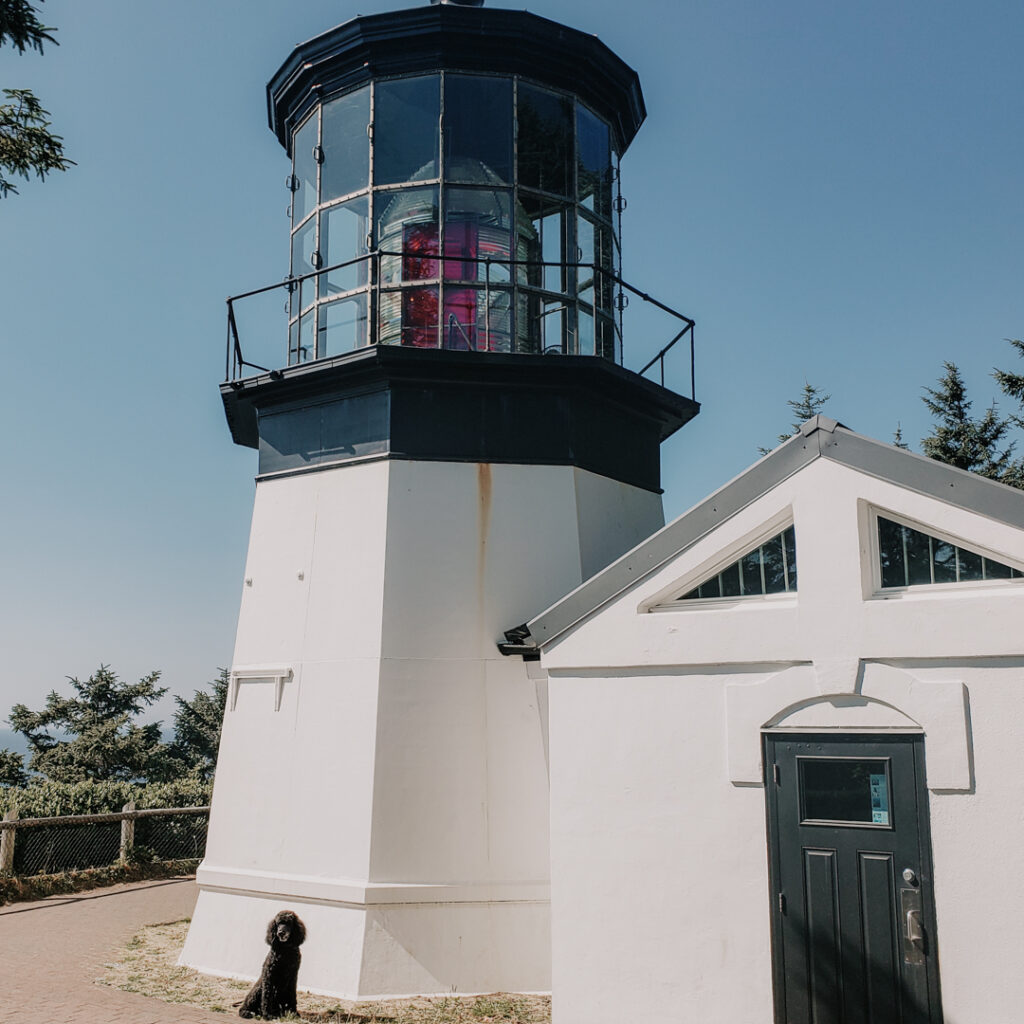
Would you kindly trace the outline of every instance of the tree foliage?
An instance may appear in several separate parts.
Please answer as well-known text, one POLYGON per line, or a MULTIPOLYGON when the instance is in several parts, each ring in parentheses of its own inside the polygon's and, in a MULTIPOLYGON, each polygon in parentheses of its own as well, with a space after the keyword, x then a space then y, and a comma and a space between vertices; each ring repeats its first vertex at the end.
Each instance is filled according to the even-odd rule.
MULTIPOLYGON (((1004 394, 1016 400, 1021 405, 1021 412, 1011 417, 1014 423, 1019 427, 1024 428, 1024 375, 998 369, 995 369, 993 375, 1004 394)), ((1017 354, 1024 359, 1024 340, 1007 338, 1006 341, 1017 350, 1017 354)))
POLYGON ((24 786, 28 780, 22 755, 13 751, 2 749, 0 753, 0 788, 14 788, 24 786))
POLYGON ((9 716, 10 727, 27 739, 30 749, 29 769, 54 781, 75 782, 82 780, 141 782, 171 778, 179 766, 168 745, 162 742, 160 723, 138 724, 134 720, 143 710, 158 701, 167 690, 157 685, 161 673, 152 672, 134 684, 122 681, 109 667, 103 665, 86 680, 69 679, 75 696, 65 697, 52 690, 42 710, 33 712, 23 704, 14 705, 9 716))
POLYGON ((26 0, 0 0, 0 46, 8 43, 22 53, 29 49, 33 49, 42 54, 44 41, 59 46, 51 33, 55 30, 42 24, 33 5, 26 0))
POLYGON ((0 749, 0 790, 23 789, 23 798, 52 809, 45 813, 90 813, 102 810, 118 809, 127 799, 149 800, 138 795, 140 786, 166 804, 140 802, 138 806, 178 806, 185 797, 176 791, 182 787, 191 796, 184 803, 196 803, 201 790, 207 799, 215 767, 230 674, 222 668, 207 689, 196 690, 191 700, 175 696, 174 739, 164 743, 160 722, 141 725, 135 719, 167 692, 158 685, 160 672, 151 672, 136 683, 123 682, 108 666, 102 666, 86 680, 68 679, 74 694, 69 697, 51 691, 42 710, 32 711, 23 704, 14 705, 9 716, 10 726, 27 740, 29 748, 28 772, 21 754, 0 749))
POLYGON ((50 781, 37 777, 22 788, 12 787, 0 789, 0 816, 14 808, 21 817, 44 817, 75 814, 91 814, 117 812, 129 801, 134 801, 138 808, 201 806, 209 803, 212 786, 210 781, 202 779, 197 772, 190 772, 165 782, 142 785, 119 781, 82 780, 74 783, 50 781))
POLYGON ((936 421, 930 434, 921 441, 922 454, 939 461, 1016 487, 1024 487, 1024 465, 1013 457, 1015 442, 1005 443, 1013 421, 999 415, 994 404, 980 417, 971 417, 970 412, 973 403, 967 398, 966 386, 959 368, 954 363, 946 361, 945 372, 934 388, 925 388, 924 402, 936 421))
MULTIPOLYGON (((52 132, 48 113, 31 90, 3 88, 2 92, 7 102, 0 104, 0 198, 19 191, 6 175, 18 175, 28 180, 33 172, 42 180, 53 170, 64 171, 75 163, 64 155, 62 138, 52 132)), ((8 43, 22 54, 31 49, 42 54, 45 42, 57 45, 52 28, 43 25, 39 19, 34 5, 24 0, 0 0, 0 47, 8 43)))
POLYGON ((176 709, 174 715, 175 738, 171 746, 172 755, 197 772, 202 779, 212 778, 216 763, 222 723, 230 676, 229 669, 220 669, 217 678, 210 682, 210 690, 196 690, 191 701, 175 695, 176 709))
MULTIPOLYGON (((831 398, 831 394, 826 394, 820 389, 805 380, 800 396, 786 401, 794 420, 790 432, 778 435, 778 443, 784 443, 797 433, 804 422, 819 414, 825 405, 831 398)), ((772 448, 758 448, 760 454, 765 455, 771 452, 772 448)))

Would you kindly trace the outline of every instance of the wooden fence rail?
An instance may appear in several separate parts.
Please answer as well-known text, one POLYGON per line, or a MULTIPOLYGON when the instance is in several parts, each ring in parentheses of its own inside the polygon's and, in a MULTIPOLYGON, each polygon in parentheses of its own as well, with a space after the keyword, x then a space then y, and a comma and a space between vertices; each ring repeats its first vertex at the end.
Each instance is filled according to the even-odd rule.
POLYGON ((135 850, 135 825, 138 820, 143 819, 208 815, 210 806, 177 807, 137 809, 131 801, 120 812, 29 818, 19 818, 17 810, 8 811, 0 824, 0 875, 10 875, 14 873, 16 836, 20 831, 47 828, 51 829, 74 826, 104 825, 121 822, 121 833, 117 859, 120 864, 127 864, 132 860, 135 850))

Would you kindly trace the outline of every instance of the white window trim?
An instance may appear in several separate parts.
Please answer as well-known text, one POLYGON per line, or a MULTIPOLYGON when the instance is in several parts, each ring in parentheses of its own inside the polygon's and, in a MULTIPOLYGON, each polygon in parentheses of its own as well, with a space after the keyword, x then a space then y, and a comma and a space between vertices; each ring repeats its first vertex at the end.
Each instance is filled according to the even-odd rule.
POLYGON ((795 525, 792 506, 788 506, 757 527, 704 561, 698 566, 639 606, 638 613, 684 612, 715 608, 722 609, 741 604, 770 601, 796 601, 797 590, 776 594, 754 594, 715 598, 702 598, 689 601, 679 600, 683 595, 740 559, 748 552, 795 525))
POLYGON ((870 553, 870 600, 896 600, 944 594, 984 591, 996 592, 1003 589, 1024 584, 1024 578, 980 580, 909 585, 898 587, 882 587, 881 574, 881 556, 879 540, 878 518, 884 518, 969 552, 1024 572, 1024 563, 1018 560, 972 542, 967 542, 951 533, 885 508, 869 505, 867 509, 868 515, 868 549, 870 553))

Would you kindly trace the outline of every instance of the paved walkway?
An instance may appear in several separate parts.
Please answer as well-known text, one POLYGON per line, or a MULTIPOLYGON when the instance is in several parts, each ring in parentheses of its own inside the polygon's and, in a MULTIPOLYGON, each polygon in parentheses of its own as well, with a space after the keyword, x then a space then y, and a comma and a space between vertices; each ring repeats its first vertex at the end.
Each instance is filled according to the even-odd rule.
POLYGON ((194 880, 160 880, 125 885, 0 908, 0 1021, 22 1024, 225 1024, 233 1017, 160 1001, 93 983, 113 950, 146 925, 178 920, 191 915, 198 893, 194 880))

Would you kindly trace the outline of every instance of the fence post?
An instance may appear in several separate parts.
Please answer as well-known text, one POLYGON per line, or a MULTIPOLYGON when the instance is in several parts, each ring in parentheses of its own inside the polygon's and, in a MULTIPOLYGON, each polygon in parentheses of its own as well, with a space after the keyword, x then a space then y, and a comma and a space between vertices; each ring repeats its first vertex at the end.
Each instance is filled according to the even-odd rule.
MULTIPOLYGON (((135 825, 135 818, 126 818, 121 821, 121 833, 119 863, 124 866, 131 860, 134 845, 135 825)), ((130 801, 122 807, 122 812, 136 811, 136 805, 134 801, 130 801)))
MULTIPOLYGON (((0 875, 13 875, 14 852, 16 829, 8 828, 0 831, 0 875)), ((12 807, 4 816, 4 821, 18 821, 19 813, 17 807, 12 807)))

